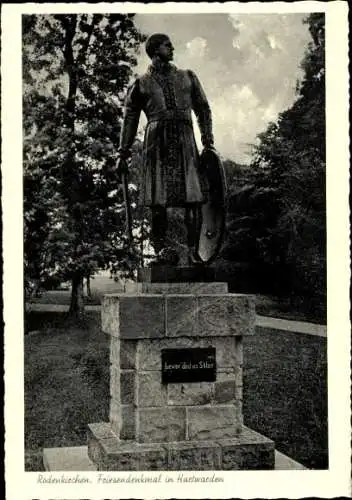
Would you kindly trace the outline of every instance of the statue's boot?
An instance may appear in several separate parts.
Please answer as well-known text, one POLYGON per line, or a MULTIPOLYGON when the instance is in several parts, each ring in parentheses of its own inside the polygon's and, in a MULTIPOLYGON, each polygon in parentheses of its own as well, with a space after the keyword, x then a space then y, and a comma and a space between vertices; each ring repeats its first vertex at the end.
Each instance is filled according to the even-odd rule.
POLYGON ((167 217, 167 213, 166 208, 157 206, 152 208, 151 233, 151 241, 156 255, 155 264, 159 263, 160 259, 160 255, 164 250, 166 246, 167 217))
POLYGON ((191 247, 188 247, 188 259, 189 265, 194 266, 200 266, 204 265, 203 261, 200 258, 196 251, 196 250, 195 246, 191 247))
POLYGON ((193 266, 203 265, 203 262, 200 258, 196 250, 197 242, 198 244, 201 222, 201 210, 199 206, 194 205, 186 208, 185 213, 185 223, 187 230, 188 259, 189 264, 193 266))
POLYGON ((157 264, 164 265, 173 266, 177 266, 177 265, 179 261, 179 256, 176 250, 172 247, 165 247, 158 253, 157 258, 157 264))

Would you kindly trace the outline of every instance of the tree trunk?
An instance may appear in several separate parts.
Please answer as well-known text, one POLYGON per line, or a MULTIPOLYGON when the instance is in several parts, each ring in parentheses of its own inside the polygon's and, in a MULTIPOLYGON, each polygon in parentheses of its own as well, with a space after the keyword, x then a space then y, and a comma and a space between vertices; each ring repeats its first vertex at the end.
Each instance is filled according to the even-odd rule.
MULTIPOLYGON (((67 72, 69 77, 68 94, 66 104, 66 110, 65 123, 71 134, 72 143, 67 153, 67 157, 63 167, 64 183, 63 182, 64 195, 68 202, 68 211, 71 217, 72 227, 75 234, 75 240, 76 248, 82 240, 82 234, 83 228, 80 201, 79 177, 77 174, 75 162, 75 149, 74 144, 75 124, 76 98, 78 86, 78 76, 77 65, 74 58, 73 40, 76 32, 77 20, 77 15, 68 15, 62 17, 62 24, 65 31, 65 37, 64 54, 67 72)), ((72 278, 72 288, 70 309, 69 314, 76 317, 82 316, 84 312, 83 285, 83 275, 77 271, 72 278)))
POLYGON ((77 274, 73 277, 72 282, 71 302, 69 311, 70 315, 79 317, 83 315, 84 311, 83 287, 83 277, 77 274))
POLYGON ((86 284, 87 296, 90 300, 91 298, 91 290, 90 281, 90 277, 89 274, 86 278, 86 284))

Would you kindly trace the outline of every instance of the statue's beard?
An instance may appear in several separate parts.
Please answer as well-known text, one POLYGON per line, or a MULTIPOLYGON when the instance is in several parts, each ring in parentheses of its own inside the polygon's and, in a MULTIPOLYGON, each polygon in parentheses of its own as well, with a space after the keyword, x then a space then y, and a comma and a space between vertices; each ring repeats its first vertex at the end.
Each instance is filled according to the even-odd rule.
POLYGON ((159 54, 159 59, 161 63, 167 64, 168 63, 173 59, 173 54, 169 54, 171 55, 160 56, 159 54))

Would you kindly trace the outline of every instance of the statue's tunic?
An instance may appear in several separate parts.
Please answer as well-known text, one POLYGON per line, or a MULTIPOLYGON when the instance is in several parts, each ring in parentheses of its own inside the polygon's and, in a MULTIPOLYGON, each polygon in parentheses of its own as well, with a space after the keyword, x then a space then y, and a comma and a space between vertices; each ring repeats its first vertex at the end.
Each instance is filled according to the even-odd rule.
POLYGON ((196 144, 192 124, 192 109, 198 120, 203 145, 213 144, 211 112, 204 92, 196 75, 191 70, 180 70, 169 64, 165 70, 151 65, 146 74, 137 79, 129 90, 126 101, 120 141, 120 150, 130 149, 135 138, 141 111, 145 113, 148 121, 145 132, 142 157, 143 180, 142 191, 142 201, 146 206, 183 207, 188 204, 206 202, 207 182, 199 167, 199 155, 196 144))

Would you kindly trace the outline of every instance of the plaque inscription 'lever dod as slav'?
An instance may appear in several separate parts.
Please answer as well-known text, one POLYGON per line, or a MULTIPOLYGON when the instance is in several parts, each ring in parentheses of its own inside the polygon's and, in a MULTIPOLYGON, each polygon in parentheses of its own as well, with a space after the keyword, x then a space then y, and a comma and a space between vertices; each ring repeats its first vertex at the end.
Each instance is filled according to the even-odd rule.
POLYGON ((216 380, 216 353, 215 348, 208 348, 173 349, 165 349, 161 351, 162 359, 162 383, 193 382, 211 382, 216 380))

